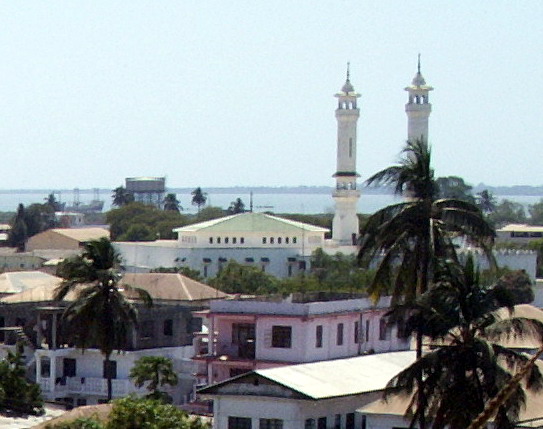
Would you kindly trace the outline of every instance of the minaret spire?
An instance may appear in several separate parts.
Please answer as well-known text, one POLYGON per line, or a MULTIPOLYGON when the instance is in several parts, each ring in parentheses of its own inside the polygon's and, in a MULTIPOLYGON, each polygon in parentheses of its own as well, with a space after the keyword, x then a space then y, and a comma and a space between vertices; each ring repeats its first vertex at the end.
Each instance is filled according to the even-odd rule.
POLYGON ((418 53, 417 72, 410 85, 404 89, 408 92, 408 101, 405 106, 405 110, 408 117, 408 141, 413 142, 420 140, 428 141, 428 122, 432 107, 429 101, 429 92, 433 90, 432 86, 427 85, 425 80, 421 73, 421 54, 418 53))
POLYGON ((419 52, 418 57, 418 68, 417 66, 418 74, 422 73, 421 72, 421 63, 420 58, 421 60, 421 55, 419 52))
POLYGON ((356 150, 357 122, 361 111, 357 106, 357 100, 360 96, 355 90, 350 81, 350 63, 347 63, 346 81, 340 91, 335 96, 338 100, 338 106, 335 112, 338 126, 337 137, 337 168, 334 176, 336 180, 336 188, 332 195, 335 201, 335 211, 332 228, 333 232, 332 237, 333 242, 339 246, 351 246, 356 245, 359 233, 359 223, 357 213, 357 203, 360 196, 356 181, 359 176, 356 170, 356 150))

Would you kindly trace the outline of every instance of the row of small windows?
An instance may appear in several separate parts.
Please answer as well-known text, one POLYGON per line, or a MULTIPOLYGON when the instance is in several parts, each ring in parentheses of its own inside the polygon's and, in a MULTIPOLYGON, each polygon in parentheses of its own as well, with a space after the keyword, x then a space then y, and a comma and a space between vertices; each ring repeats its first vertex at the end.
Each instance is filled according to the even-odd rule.
MULTIPOLYGON (((315 333, 315 348, 323 348, 323 325, 317 325, 315 333)), ((341 346, 344 344, 344 323, 339 323, 336 328, 336 345, 341 346)), ((354 322, 353 341, 356 345, 359 341, 359 321, 354 322)))
MULTIPOLYGON (((252 429, 252 419, 248 417, 228 416, 228 429, 252 429)), ((321 417, 317 419, 310 418, 305 420, 304 425, 304 429, 328 429, 327 417, 321 417)), ((269 419, 259 418, 259 429, 283 429, 283 419, 269 419)), ((345 416, 345 429, 355 429, 355 413, 347 413, 345 416)), ((341 414, 335 414, 333 429, 341 429, 343 417, 341 414)), ((365 429, 366 425, 365 417, 363 417, 360 428, 365 429)))
MULTIPOLYGON (((220 244, 222 243, 227 244, 238 244, 238 237, 219 237, 213 238, 215 237, 209 237, 209 244, 215 244, 213 243, 220 244)), ((245 238, 243 237, 239 237, 239 244, 244 244, 245 242, 245 238)))
POLYGON ((282 244, 284 240, 285 245, 286 244, 291 244, 289 243, 296 244, 297 242, 297 237, 291 237, 293 238, 287 237, 262 237, 262 244, 273 244, 277 243, 278 244, 282 244))

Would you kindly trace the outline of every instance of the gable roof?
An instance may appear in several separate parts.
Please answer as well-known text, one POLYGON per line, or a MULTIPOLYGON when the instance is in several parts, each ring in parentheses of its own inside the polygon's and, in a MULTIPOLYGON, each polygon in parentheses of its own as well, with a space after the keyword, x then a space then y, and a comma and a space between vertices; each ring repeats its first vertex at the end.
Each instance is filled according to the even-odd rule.
POLYGON ((97 240, 103 237, 109 238, 110 236, 109 230, 103 228, 91 227, 89 228, 56 228, 49 231, 51 231, 58 234, 78 241, 79 242, 85 242, 93 240, 97 240))
POLYGON ((236 232, 258 232, 281 233, 301 233, 302 231, 313 232, 320 232, 324 233, 330 231, 325 228, 261 213, 246 212, 186 226, 172 230, 177 233, 192 232, 227 233, 236 232))
POLYGON ((0 293, 5 294, 16 294, 39 287, 52 285, 56 287, 60 280, 58 277, 39 271, 22 271, 18 272, 7 272, 0 274, 0 293))
MULTIPOLYGON (((382 390, 390 379, 415 361, 415 351, 410 351, 377 354, 343 359, 324 361, 257 370, 247 374, 201 389, 198 393, 210 396, 224 394, 237 395, 233 393, 221 392, 222 388, 231 383, 238 383, 246 377, 257 375, 302 395, 306 398, 316 400, 353 395, 382 390)), ((248 393, 236 393, 239 395, 248 393)))

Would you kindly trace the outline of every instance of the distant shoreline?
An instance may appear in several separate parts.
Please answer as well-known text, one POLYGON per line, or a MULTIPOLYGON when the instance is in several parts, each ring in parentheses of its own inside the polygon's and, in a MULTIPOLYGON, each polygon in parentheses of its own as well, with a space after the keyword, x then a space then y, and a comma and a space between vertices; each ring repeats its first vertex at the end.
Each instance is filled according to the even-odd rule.
MULTIPOLYGON (((334 188, 331 186, 301 186, 245 186, 223 187, 202 187, 204 192, 219 194, 248 194, 252 192, 255 194, 331 194, 334 188)), ((539 196, 543 197, 543 186, 516 185, 512 186, 489 186, 482 184, 473 187, 473 193, 475 194, 485 189, 494 194, 502 196, 524 195, 525 196, 539 196)), ((46 195, 50 193, 72 193, 75 188, 55 189, 46 188, 44 189, 0 189, 0 194, 33 194, 42 193, 46 195)), ((393 195, 392 188, 382 187, 366 187, 360 183, 359 188, 364 194, 379 195, 393 195)), ((113 188, 110 189, 106 188, 79 188, 80 194, 90 194, 94 193, 96 189, 102 195, 111 193, 113 188)), ((196 187, 179 187, 177 188, 167 188, 167 192, 186 194, 190 194, 196 187)))

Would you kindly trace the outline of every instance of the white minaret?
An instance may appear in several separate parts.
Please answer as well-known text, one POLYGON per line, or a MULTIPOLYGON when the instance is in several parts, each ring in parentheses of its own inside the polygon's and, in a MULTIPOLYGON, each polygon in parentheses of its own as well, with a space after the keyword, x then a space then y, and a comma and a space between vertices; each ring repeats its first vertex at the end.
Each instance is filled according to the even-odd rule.
POLYGON ((355 245, 359 232, 359 223, 357 213, 357 203, 361 194, 356 188, 356 181, 359 176, 356 171, 356 138, 357 121, 359 117, 360 111, 357 107, 357 100, 360 96, 354 89, 350 81, 349 64, 348 64, 346 81, 340 92, 335 95, 338 99, 338 105, 335 114, 338 123, 337 144, 337 172, 332 176, 336 178, 336 189, 333 195, 335 202, 335 214, 333 220, 333 233, 332 240, 338 245, 355 245))
POLYGON ((420 70, 420 53, 418 59, 418 69, 411 85, 405 88, 409 95, 408 102, 405 106, 405 110, 408 117, 408 141, 413 142, 420 139, 428 143, 428 124, 431 111, 431 105, 429 102, 429 92, 434 89, 430 86, 426 85, 425 79, 423 77, 420 70))

